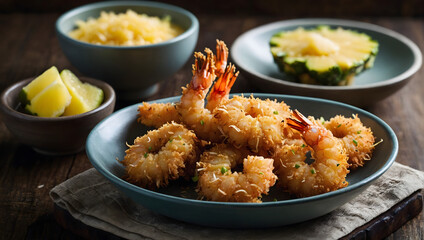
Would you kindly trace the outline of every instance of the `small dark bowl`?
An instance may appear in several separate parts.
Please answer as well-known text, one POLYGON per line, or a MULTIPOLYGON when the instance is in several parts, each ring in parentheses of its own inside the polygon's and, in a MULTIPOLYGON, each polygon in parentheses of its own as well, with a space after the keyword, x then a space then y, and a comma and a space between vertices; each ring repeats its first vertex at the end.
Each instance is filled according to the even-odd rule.
POLYGON ((0 113, 3 121, 9 130, 16 139, 22 143, 31 146, 37 152, 48 155, 64 155, 78 153, 84 149, 87 136, 95 125, 113 112, 116 98, 113 88, 108 84, 95 79, 80 77, 81 81, 90 83, 102 89, 104 93, 104 99, 102 104, 97 108, 91 111, 73 116, 69 116, 49 118, 30 115, 19 111, 20 105, 18 96, 23 87, 35 78, 26 79, 16 83, 4 90, 0 97, 0 113))
POLYGON ((198 39, 199 25, 197 18, 191 12, 176 6, 157 2, 139 1, 109 1, 84 5, 73 9, 60 16, 56 23, 56 33, 62 50, 71 63, 84 75, 105 81, 112 85, 116 91, 118 99, 129 100, 139 100, 155 93, 158 89, 158 84, 162 81, 168 79, 180 69, 192 55, 198 39), (76 27, 75 23, 78 19, 85 21, 89 18, 99 18, 101 11, 120 13, 125 12, 129 9, 152 16, 162 17, 170 15, 172 23, 182 27, 185 32, 174 38, 160 43, 138 46, 119 46, 97 45, 79 41, 68 36, 68 33, 76 27))

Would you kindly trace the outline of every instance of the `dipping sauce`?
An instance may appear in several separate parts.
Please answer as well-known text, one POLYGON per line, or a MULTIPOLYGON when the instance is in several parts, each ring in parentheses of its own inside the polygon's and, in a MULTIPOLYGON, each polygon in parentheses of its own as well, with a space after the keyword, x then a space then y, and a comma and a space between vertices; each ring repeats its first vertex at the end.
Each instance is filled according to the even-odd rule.
POLYGON ((125 46, 134 46, 145 45, 163 42, 174 38, 183 32, 182 28, 171 23, 171 18, 167 16, 163 18, 155 17, 137 13, 132 10, 127 10, 126 13, 121 13, 117 14, 113 12, 101 12, 100 17, 96 19, 90 18, 86 21, 80 20, 76 21, 77 28, 69 33, 69 36, 77 40, 83 41, 88 43, 102 45, 125 46))

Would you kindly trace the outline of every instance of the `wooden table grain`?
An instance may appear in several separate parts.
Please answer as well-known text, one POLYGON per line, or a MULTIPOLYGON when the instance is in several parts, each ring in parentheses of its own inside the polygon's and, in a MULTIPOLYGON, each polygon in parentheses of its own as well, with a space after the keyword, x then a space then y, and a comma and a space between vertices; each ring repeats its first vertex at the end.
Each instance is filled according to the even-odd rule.
MULTIPOLYGON (((58 184, 92 167, 84 152, 69 156, 59 157, 50 157, 37 154, 32 149, 17 142, 10 133, 0 117, 0 227, 1 239, 73 239, 78 237, 62 228, 53 217, 54 206, 49 196, 49 191, 58 184)), ((0 41, 0 91, 4 90, 8 85, 25 78, 37 75, 53 65, 61 69, 67 68, 82 76, 69 62, 61 51, 54 30, 54 24, 59 15, 58 13, 29 14, 15 13, 1 13, 0 18, 0 31, 2 35, 0 41)), ((422 67, 408 85, 392 96, 366 109, 381 118, 393 128, 399 139, 400 147, 397 162, 424 171, 424 72, 422 67)), ((204 47, 213 47, 217 38, 222 39, 230 46, 241 33, 258 26, 275 21, 284 20, 283 18, 250 15, 241 16, 198 14, 200 25, 200 36, 195 50, 201 51, 204 47)), ((356 20, 373 23, 396 31, 406 36, 416 43, 420 49, 424 49, 424 18, 356 18, 356 20)), ((177 74, 161 83, 159 92, 145 100, 150 100, 179 95, 181 86, 186 84, 190 80, 192 58, 177 74)), ((387 239, 424 239, 424 212, 390 235, 387 239)), ((241 75, 234 86, 232 92, 260 92, 249 83, 245 76, 241 75)), ((117 109, 132 103, 118 101, 117 109)))

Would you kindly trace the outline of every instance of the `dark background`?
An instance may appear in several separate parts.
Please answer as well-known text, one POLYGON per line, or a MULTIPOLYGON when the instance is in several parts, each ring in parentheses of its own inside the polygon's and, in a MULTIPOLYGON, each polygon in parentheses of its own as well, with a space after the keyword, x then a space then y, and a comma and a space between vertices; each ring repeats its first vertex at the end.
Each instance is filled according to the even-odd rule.
MULTIPOLYGON (((196 14, 208 14, 225 15, 229 14, 242 15, 251 15, 249 14, 261 15, 280 16, 285 18, 304 17, 333 17, 342 18, 365 17, 420 17, 424 16, 424 0, 288 0, 194 0, 164 0, 160 2, 168 3, 182 7, 196 14)), ((0 13, 22 12, 31 13, 62 12, 78 6, 97 1, 83 0, 12 0, 0 0, 0 13)))

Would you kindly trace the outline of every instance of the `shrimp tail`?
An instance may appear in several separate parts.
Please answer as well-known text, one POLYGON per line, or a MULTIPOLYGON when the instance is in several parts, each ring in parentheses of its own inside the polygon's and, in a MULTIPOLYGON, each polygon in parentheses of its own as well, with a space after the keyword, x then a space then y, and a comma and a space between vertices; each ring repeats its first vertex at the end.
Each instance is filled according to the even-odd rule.
POLYGON ((296 109, 293 112, 293 116, 298 119, 289 118, 287 119, 287 123, 290 127, 299 131, 302 132, 309 126, 311 126, 313 123, 302 114, 296 109))
POLYGON ((216 51, 216 59, 215 63, 216 69, 216 75, 219 76, 223 74, 226 70, 227 63, 228 59, 228 49, 226 45, 223 41, 217 40, 216 51))
POLYGON ((198 52, 194 53, 195 59, 195 64, 194 62, 192 73, 193 71, 193 77, 191 82, 190 83, 192 89, 197 90, 203 90, 207 89, 211 86, 212 82, 215 78, 215 74, 214 57, 212 51, 206 47, 205 52, 208 54, 205 57, 202 53, 198 52))
POLYGON ((239 72, 235 72, 235 66, 230 63, 230 64, 226 69, 224 73, 218 79, 211 90, 210 95, 211 96, 220 96, 221 98, 229 94, 230 91, 238 76, 239 72))
MULTIPOLYGON (((235 73, 235 68, 231 63, 227 68, 228 49, 223 41, 217 40, 216 51, 216 56, 214 56, 211 50, 206 48, 205 51, 211 59, 212 68, 214 75, 217 79, 215 83, 207 97, 208 103, 206 107, 210 110, 212 110, 221 103, 222 100, 228 99, 228 95, 239 73, 235 73)), ((200 76, 205 76, 204 74, 200 76)))

